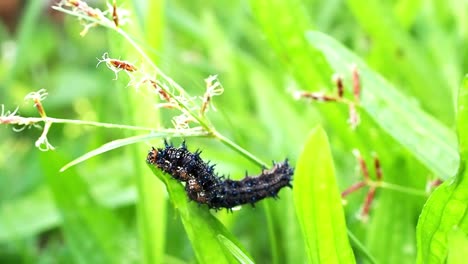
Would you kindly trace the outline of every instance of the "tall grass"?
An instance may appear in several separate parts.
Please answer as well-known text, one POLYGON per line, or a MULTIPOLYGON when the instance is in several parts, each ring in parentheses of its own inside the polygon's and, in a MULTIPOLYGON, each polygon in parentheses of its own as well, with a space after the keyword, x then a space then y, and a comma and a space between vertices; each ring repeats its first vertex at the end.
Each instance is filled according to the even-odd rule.
POLYGON ((117 1, 113 4, 64 0, 53 9, 64 18, 53 21, 45 16, 43 1, 27 1, 15 33, 11 35, 2 27, 0 38, 4 50, 0 67, 1 140, 0 173, 0 263, 188 263, 305 263, 463 263, 463 252, 467 244, 468 224, 465 216, 468 192, 465 188, 467 81, 462 84, 467 64, 466 2, 450 1, 442 5, 436 1, 214 1, 201 3, 182 1, 117 1), (292 189, 281 190, 279 200, 269 199, 259 202, 255 208, 244 206, 234 212, 214 211, 189 201, 181 184, 144 161, 150 146, 162 146, 163 138, 170 138, 175 145, 185 139, 190 150, 202 149, 202 158, 217 163, 216 171, 237 180, 247 171, 254 175, 273 160, 289 159, 296 169, 292 189), (342 76, 344 97, 338 95, 334 73, 342 76), (117 66, 124 63, 135 68, 127 71, 117 66), (349 119, 358 118, 361 122, 349 124, 349 119), (33 93, 43 88, 49 93, 33 93))

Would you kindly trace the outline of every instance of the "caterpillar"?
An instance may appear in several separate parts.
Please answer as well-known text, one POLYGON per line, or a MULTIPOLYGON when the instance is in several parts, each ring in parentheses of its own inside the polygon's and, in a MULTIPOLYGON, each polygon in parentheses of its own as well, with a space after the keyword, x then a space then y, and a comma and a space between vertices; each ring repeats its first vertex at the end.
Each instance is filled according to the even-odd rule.
POLYGON ((264 168, 260 174, 256 176, 247 176, 241 180, 237 180, 227 179, 223 176, 218 175, 214 170, 215 165, 208 162, 204 162, 200 156, 201 152, 198 150, 193 153, 188 150, 184 140, 181 147, 177 148, 165 141, 165 148, 153 148, 149 151, 146 161, 170 175, 175 179, 181 182, 185 182, 185 190, 189 199, 201 204, 206 204, 209 208, 217 210, 224 208, 229 210, 237 206, 245 204, 250 204, 254 206, 256 202, 268 197, 278 198, 278 192, 284 187, 292 187, 291 183, 293 174, 293 170, 290 166, 287 159, 282 162, 276 163, 269 169, 264 168))

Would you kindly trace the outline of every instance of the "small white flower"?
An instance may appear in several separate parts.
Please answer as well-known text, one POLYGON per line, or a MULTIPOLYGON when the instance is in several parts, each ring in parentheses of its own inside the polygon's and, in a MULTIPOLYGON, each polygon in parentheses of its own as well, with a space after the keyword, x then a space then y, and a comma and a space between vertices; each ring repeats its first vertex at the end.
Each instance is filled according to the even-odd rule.
POLYGON ((36 105, 41 101, 45 100, 48 94, 49 93, 45 90, 47 89, 40 89, 40 90, 36 92, 32 92, 26 95, 24 99, 25 101, 30 100, 31 100, 34 102, 34 106, 38 106, 36 105))

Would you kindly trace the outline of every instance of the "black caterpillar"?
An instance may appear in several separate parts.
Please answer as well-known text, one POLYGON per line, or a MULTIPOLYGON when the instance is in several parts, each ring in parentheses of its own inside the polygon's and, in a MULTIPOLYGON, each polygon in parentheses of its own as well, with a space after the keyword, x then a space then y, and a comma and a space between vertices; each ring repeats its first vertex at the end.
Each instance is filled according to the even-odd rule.
POLYGON ((291 183, 293 171, 289 164, 287 158, 284 162, 274 163, 272 169, 263 169, 261 174, 253 177, 247 176, 241 180, 233 180, 217 175, 214 171, 214 165, 205 162, 201 159, 199 150, 192 154, 186 146, 184 141, 179 149, 172 146, 165 141, 165 148, 151 149, 148 154, 146 162, 152 164, 169 174, 175 179, 185 183, 185 189, 189 198, 190 199, 200 204, 205 204, 209 207, 217 210, 223 208, 231 209, 236 206, 249 203, 253 206, 258 201, 268 197, 277 198, 279 190, 286 186, 292 187, 291 183))

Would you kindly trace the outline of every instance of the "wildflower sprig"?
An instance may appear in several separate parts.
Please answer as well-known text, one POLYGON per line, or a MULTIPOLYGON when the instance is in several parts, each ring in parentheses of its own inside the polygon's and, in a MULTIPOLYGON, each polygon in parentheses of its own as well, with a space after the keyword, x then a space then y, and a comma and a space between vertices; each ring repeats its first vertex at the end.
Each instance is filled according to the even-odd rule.
MULTIPOLYGON (((116 27, 111 17, 106 16, 105 14, 110 13, 100 11, 95 13, 104 14, 99 16, 86 11, 90 8, 87 4, 76 4, 76 2, 83 2, 85 1, 73 0, 63 0, 59 5, 51 7, 56 10, 77 17, 81 20, 87 21, 110 29, 115 31, 128 41, 131 46, 133 46, 143 59, 151 68, 154 72, 154 75, 158 77, 160 83, 164 83, 167 84, 158 86, 181 108, 190 113, 190 115, 204 127, 207 128, 210 126, 208 120, 200 120, 203 118, 192 112, 193 107, 187 104, 187 101, 180 100, 183 98, 189 98, 187 92, 176 82, 162 71, 149 57, 136 41, 135 41, 120 27, 116 27), (169 87, 173 88, 176 91, 172 91, 169 87), (174 93, 177 92, 178 96, 174 93), (70 4, 71 1, 74 4, 70 4)), ((106 64, 110 63, 114 67, 118 68, 117 65, 119 60, 111 59, 107 56, 102 59, 106 64)))
MULTIPOLYGON (((36 92, 32 92, 25 96, 25 100, 32 100, 42 119, 43 118, 47 118, 47 115, 41 101, 45 100, 48 94, 46 90, 44 89, 40 89, 40 90, 36 92)), ((41 150, 42 151, 54 150, 55 149, 49 142, 47 136, 48 132, 52 125, 52 122, 48 121, 45 121, 45 124, 41 135, 35 143, 35 146, 41 150)))
POLYGON ((369 171, 368 166, 366 162, 361 155, 359 151, 356 148, 353 153, 357 161, 359 169, 362 175, 363 179, 352 185, 346 189, 340 194, 343 199, 349 195, 367 186, 369 189, 365 197, 361 210, 359 217, 363 222, 367 222, 372 204, 375 198, 377 188, 387 189, 404 193, 417 196, 428 197, 428 192, 407 187, 401 186, 386 182, 383 179, 383 172, 380 159, 378 157, 374 152, 373 159, 373 164, 375 175, 375 179, 371 179, 369 171))
POLYGON ((142 58, 144 63, 150 67, 153 72, 152 74, 139 73, 134 67, 127 68, 130 64, 123 64, 124 61, 110 58, 106 55, 101 61, 106 63, 109 68, 113 68, 116 74, 122 70, 130 74, 135 78, 138 74, 142 75, 140 83, 150 84, 154 88, 154 92, 160 96, 165 102, 157 107, 174 108, 180 110, 181 114, 173 118, 173 123, 176 129, 185 129, 190 128, 190 123, 194 123, 198 125, 210 136, 216 138, 229 147, 233 149, 260 166, 268 166, 263 162, 253 155, 226 137, 220 134, 205 115, 211 104, 213 96, 220 95, 223 91, 222 87, 215 76, 210 76, 206 81, 207 85, 207 89, 202 98, 201 105, 197 104, 196 100, 188 94, 184 88, 167 75, 153 62, 140 45, 127 34, 122 28, 121 18, 116 19, 115 15, 128 13, 123 9, 119 9, 115 5, 109 5, 108 10, 104 11, 94 8, 89 7, 84 1, 76 0, 64 0, 52 8, 56 10, 77 17, 81 21, 87 21, 85 29, 87 30, 90 25, 95 26, 99 25, 114 31, 125 39, 137 52, 142 58), (157 78, 150 78, 151 75, 157 78))
POLYGON ((203 97, 202 98, 203 102, 201 107, 200 110, 200 115, 204 116, 208 109, 209 105, 211 105, 214 111, 215 110, 217 109, 211 104, 210 104, 212 97, 220 95, 224 92, 224 89, 221 84, 218 80, 216 75, 212 75, 205 79, 205 81, 207 88, 205 93, 203 97))
POLYGON ((134 64, 124 61, 110 58, 108 53, 107 52, 103 54, 102 59, 98 59, 98 64, 95 66, 98 67, 101 63, 105 63, 108 68, 112 70, 115 74, 115 79, 113 80, 117 80, 118 76, 118 73, 123 70, 124 71, 128 73, 131 73, 137 71, 138 69, 134 64))
MULTIPOLYGON (((65 124, 84 125, 107 128, 121 129, 141 131, 154 132, 154 128, 107 123, 81 120, 57 118, 47 116, 45 108, 42 102, 45 100, 48 94, 45 89, 41 89, 38 91, 32 92, 25 96, 25 101, 33 101, 33 105, 37 110, 40 116, 41 117, 26 117, 19 115, 19 107, 12 111, 5 110, 5 106, 1 104, 0 120, 0 124, 7 125, 14 125, 13 130, 16 132, 20 132, 27 128, 36 127, 34 128, 43 129, 41 135, 35 143, 35 146, 42 151, 54 150, 55 148, 48 140, 47 135, 50 129, 53 124, 65 124)), ((194 135, 202 135, 204 134, 199 132, 194 135)), ((190 133, 194 132, 196 130, 190 130, 190 133)))
POLYGON ((356 65, 351 66, 352 82, 352 87, 353 99, 349 99, 344 96, 345 88, 342 75, 338 74, 335 74, 332 79, 335 85, 336 90, 336 94, 330 94, 322 92, 299 91, 295 91, 293 94, 294 98, 299 99, 306 99, 314 101, 323 102, 334 102, 344 104, 348 106, 349 110, 349 115, 348 122, 353 130, 357 128, 360 123, 360 117, 357 108, 360 104, 361 88, 361 84, 359 72, 356 65))
POLYGON ((72 119, 68 119, 49 117, 26 117, 18 115, 19 108, 16 108, 13 112, 9 111, 5 112, 4 105, 1 105, 2 111, 0 117, 0 124, 9 125, 15 125, 21 128, 14 127, 14 131, 18 132, 24 129, 32 126, 36 126, 41 129, 40 123, 47 122, 59 124, 64 124, 85 125, 106 128, 112 128, 121 129, 142 131, 146 131, 150 132, 155 130, 155 128, 137 126, 118 124, 100 122, 81 120, 72 119))

